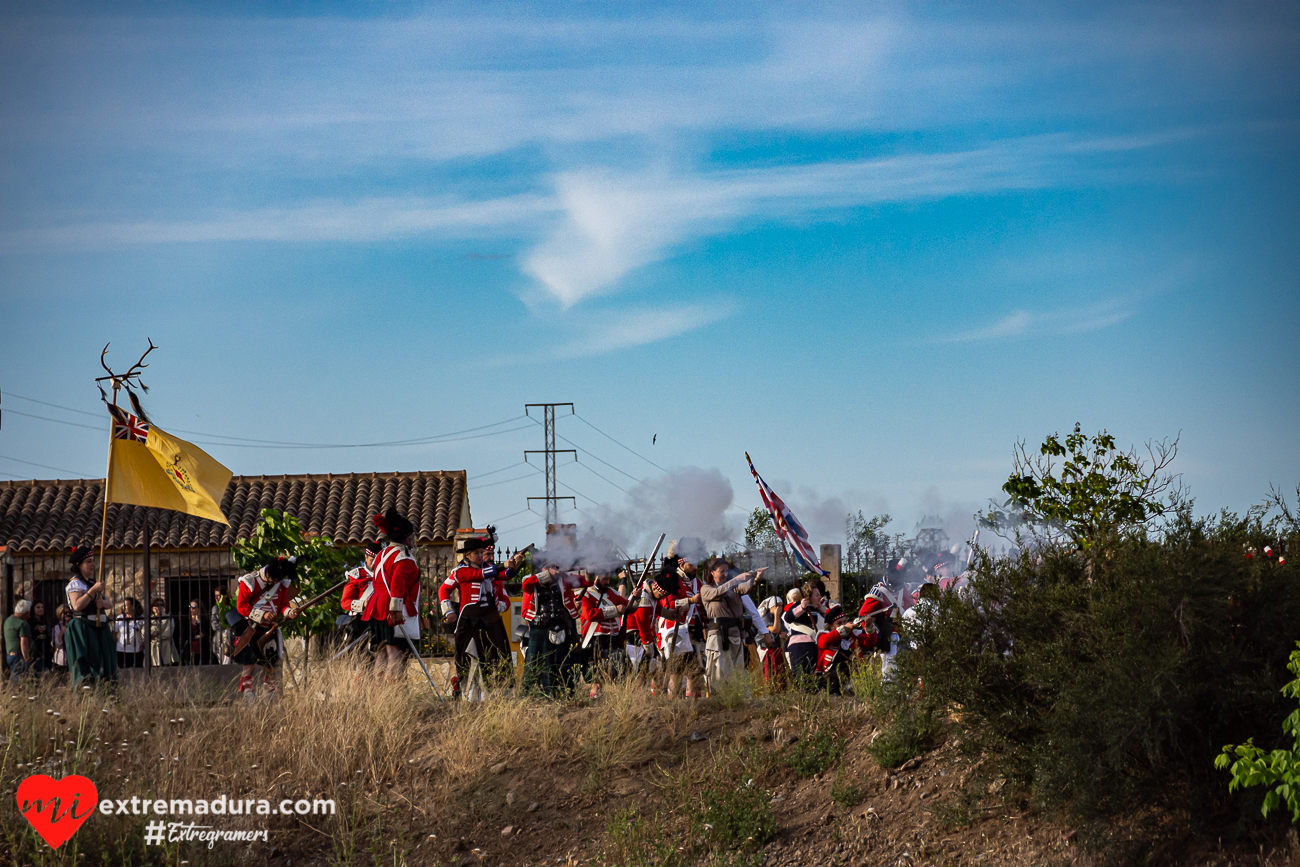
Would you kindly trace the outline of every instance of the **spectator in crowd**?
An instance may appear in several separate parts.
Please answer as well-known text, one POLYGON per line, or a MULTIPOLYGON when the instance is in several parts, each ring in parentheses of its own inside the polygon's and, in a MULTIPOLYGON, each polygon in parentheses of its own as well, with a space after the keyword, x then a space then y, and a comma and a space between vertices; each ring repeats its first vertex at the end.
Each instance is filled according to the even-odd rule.
POLYGON ((34 634, 29 621, 31 616, 32 604, 29 600, 21 599, 16 603, 14 613, 3 622, 3 633, 6 655, 6 662, 15 683, 27 673, 40 671, 36 667, 34 634))
POLYGON ((182 662, 187 665, 204 665, 211 664, 211 644, 212 626, 203 609, 203 605, 197 597, 189 602, 189 614, 182 649, 182 662))
POLYGON ((781 692, 788 688, 790 676, 785 654, 784 640, 787 634, 784 628, 782 616, 784 606, 779 596, 774 595, 764 599, 757 607, 759 614, 767 628, 771 639, 766 648, 760 648, 759 652, 764 681, 772 692, 781 692))
POLYGON ((66 641, 67 628, 72 618, 73 614, 66 604, 56 607, 56 622, 51 630, 53 651, 52 662, 54 669, 60 672, 66 672, 68 666, 67 662, 66 641))
POLYGON ((818 654, 817 637, 824 629, 824 620, 822 615, 820 594, 815 586, 805 588, 803 592, 792 590, 789 597, 797 600, 787 605, 782 617, 784 626, 789 635, 787 647, 791 672, 797 684, 802 685, 813 678, 815 674, 818 654))
POLYGON ((175 624, 173 618, 167 614, 165 600, 160 598, 155 598, 152 603, 150 645, 151 661, 154 666, 173 666, 179 663, 174 643, 175 624))
POLYGON ((134 668, 141 667, 143 662, 143 625, 138 600, 128 597, 122 603, 121 611, 113 623, 113 632, 115 637, 118 660, 118 668, 134 668))
POLYGON ((48 669, 52 663, 53 654, 52 635, 44 601, 35 601, 32 605, 32 613, 29 622, 34 633, 35 643, 34 663, 42 670, 48 669))
POLYGON ((225 587, 218 586, 214 592, 214 604, 211 610, 211 630, 210 634, 211 652, 217 661, 223 665, 232 663, 230 652, 232 648, 232 637, 230 625, 227 621, 227 615, 234 610, 234 603, 225 587))

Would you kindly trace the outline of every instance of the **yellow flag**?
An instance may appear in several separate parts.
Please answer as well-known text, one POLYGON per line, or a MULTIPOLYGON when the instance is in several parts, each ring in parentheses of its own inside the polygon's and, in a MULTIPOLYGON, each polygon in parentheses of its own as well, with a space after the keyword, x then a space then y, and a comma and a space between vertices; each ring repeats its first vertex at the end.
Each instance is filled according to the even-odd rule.
POLYGON ((147 435, 142 441, 138 438, 146 426, 130 415, 135 425, 121 438, 115 437, 111 440, 107 487, 107 501, 112 502, 170 509, 228 524, 219 504, 233 473, 198 447, 168 434, 151 424, 147 425, 147 435))

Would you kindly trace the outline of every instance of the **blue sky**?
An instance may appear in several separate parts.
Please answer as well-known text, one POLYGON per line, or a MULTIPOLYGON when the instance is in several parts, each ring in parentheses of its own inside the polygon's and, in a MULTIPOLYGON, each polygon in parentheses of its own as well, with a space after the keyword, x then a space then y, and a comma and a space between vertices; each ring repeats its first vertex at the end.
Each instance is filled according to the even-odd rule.
POLYGON ((1176 466, 1203 511, 1243 508, 1300 480, 1300 8, 1293 4, 766 5, 762 6, 287 4, 118 5, 6 4, 0 20, 0 315, 1 473, 20 478, 102 474, 104 435, 22 413, 93 426, 103 422, 14 395, 95 413, 99 348, 121 365, 155 340, 149 406, 159 426, 191 436, 238 473, 468 469, 475 522, 500 519, 510 545, 541 540, 541 519, 522 510, 543 485, 521 452, 541 447, 541 430, 521 416, 525 402, 574 401, 581 419, 560 419, 559 433, 584 452, 558 476, 579 507, 565 517, 634 545, 659 530, 734 538, 758 499, 742 458, 746 450, 820 541, 841 541, 846 510, 890 511, 899 532, 936 513, 956 535, 1007 477, 1013 443, 1081 423, 1132 444, 1182 434, 1176 466), (232 438, 333 445, 427 438, 489 425, 474 438, 370 448, 267 448, 232 438))

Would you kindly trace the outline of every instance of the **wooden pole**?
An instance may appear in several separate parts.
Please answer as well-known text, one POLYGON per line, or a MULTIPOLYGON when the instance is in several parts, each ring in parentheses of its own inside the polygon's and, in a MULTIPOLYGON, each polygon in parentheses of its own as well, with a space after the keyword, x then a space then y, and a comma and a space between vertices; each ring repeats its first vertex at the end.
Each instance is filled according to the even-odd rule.
MULTIPOLYGON (((104 568, 109 487, 112 462, 113 422, 112 416, 110 414, 110 434, 108 456, 103 491, 103 507, 98 562, 98 573, 97 582, 102 584, 104 568)), ((98 623, 100 614, 98 607, 99 596, 105 593, 101 590, 93 602, 96 607, 95 613, 96 623, 98 623)), ((118 387, 114 383, 113 392, 113 402, 115 406, 118 392, 118 387)), ((108 595, 111 601, 111 594, 108 595)))
POLYGON ((146 679, 151 676, 152 666, 152 620, 151 555, 151 534, 148 508, 144 508, 143 573, 145 615, 144 630, 144 654, 143 661, 146 679))

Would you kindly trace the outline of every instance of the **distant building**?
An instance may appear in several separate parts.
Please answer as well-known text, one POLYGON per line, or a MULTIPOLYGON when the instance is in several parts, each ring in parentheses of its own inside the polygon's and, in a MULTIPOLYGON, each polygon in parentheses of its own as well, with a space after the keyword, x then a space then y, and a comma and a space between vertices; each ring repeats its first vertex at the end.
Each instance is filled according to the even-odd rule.
MULTIPOLYGON (((230 526, 168 510, 109 504, 104 575, 115 600, 130 596, 144 601, 143 572, 144 516, 148 512, 151 529, 151 576, 155 595, 163 594, 173 615, 186 611, 191 599, 200 599, 207 611, 217 585, 230 586, 239 573, 230 552, 236 538, 250 537, 263 509, 274 508, 297 518, 309 534, 328 537, 337 545, 359 546, 379 537, 370 517, 394 505, 416 525, 416 554, 424 581, 423 599, 428 599, 453 563, 453 542, 458 528, 472 526, 465 471, 261 476, 234 476, 220 502, 230 526)), ((63 600, 70 552, 79 545, 98 547, 103 509, 103 480, 0 481, 0 573, 3 579, 3 613, 8 614, 19 597, 45 602, 49 617, 63 600)))

